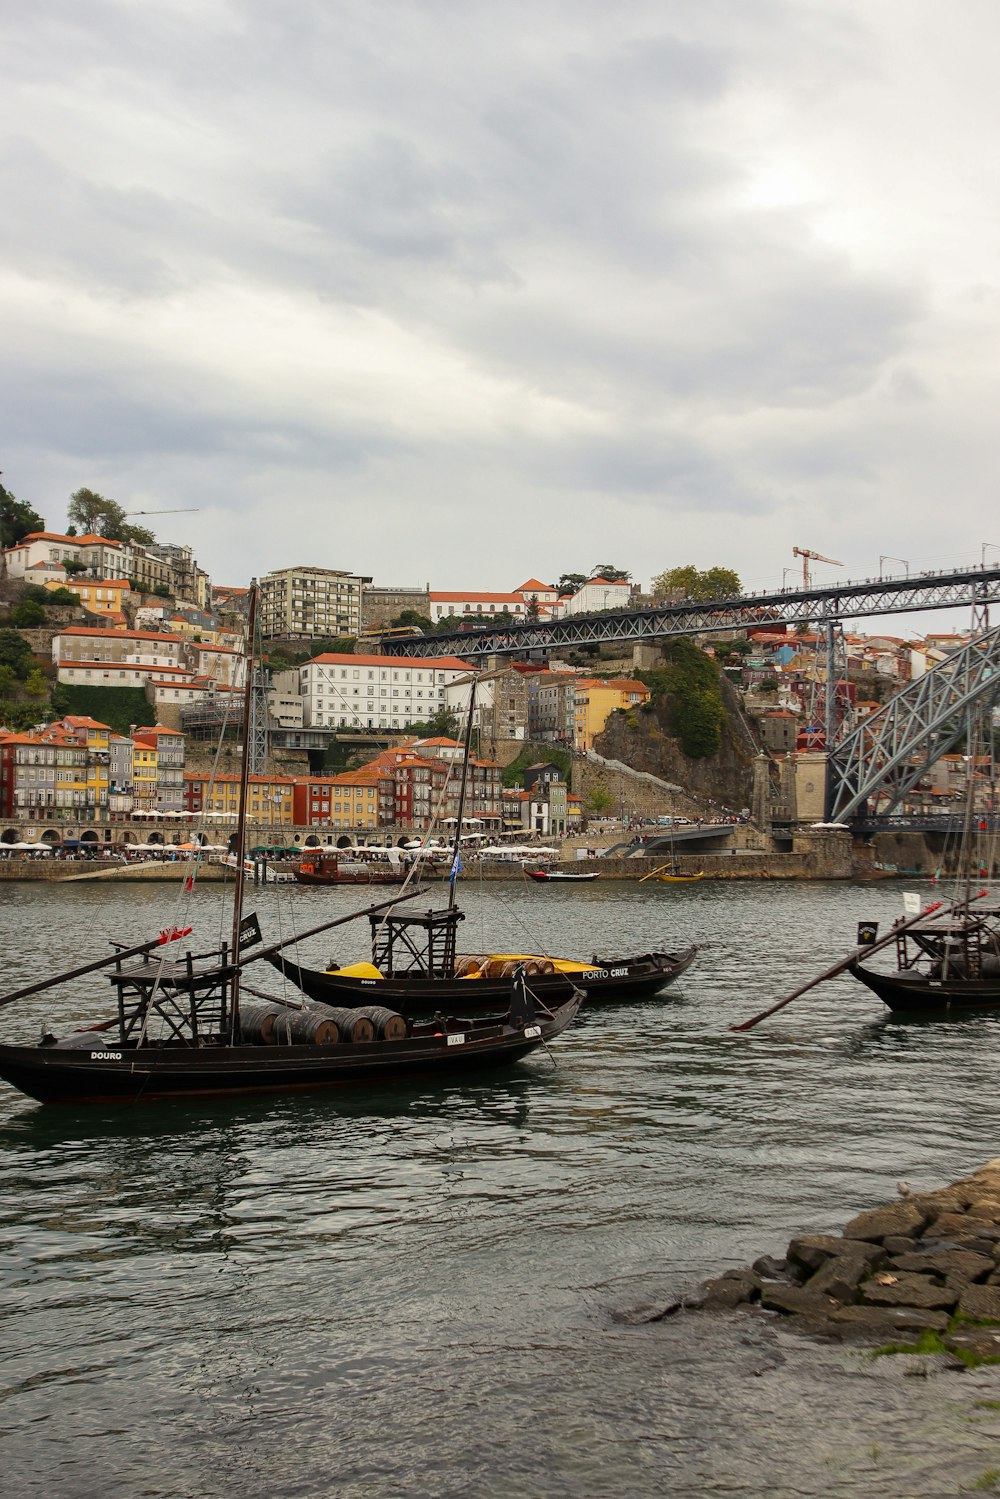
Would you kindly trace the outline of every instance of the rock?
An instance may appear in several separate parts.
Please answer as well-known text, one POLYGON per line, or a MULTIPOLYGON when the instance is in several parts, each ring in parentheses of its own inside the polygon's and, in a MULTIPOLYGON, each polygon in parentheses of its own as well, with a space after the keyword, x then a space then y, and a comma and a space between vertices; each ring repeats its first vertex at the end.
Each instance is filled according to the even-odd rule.
POLYGON ((804 1285, 803 1289, 811 1293, 829 1295, 839 1302, 850 1302, 855 1300, 860 1285, 871 1273, 872 1266, 868 1257, 862 1254, 843 1253, 829 1258, 804 1285))
POLYGON ((992 1285, 971 1285, 962 1291, 958 1304, 958 1310, 968 1317, 1000 1321, 1000 1286, 992 1285))
POLYGON ((757 1299, 758 1287, 745 1278, 731 1275, 706 1281, 702 1288, 703 1297, 700 1307, 705 1310, 723 1310, 748 1305, 757 1299))
POLYGON ((780 1280, 789 1273, 789 1264, 787 1258, 779 1258, 769 1255, 764 1255, 753 1262, 752 1270, 764 1280, 780 1280))
POLYGON ((926 1211, 929 1218, 937 1217, 944 1212, 961 1212, 967 1209, 975 1199, 975 1189, 965 1185, 957 1184, 925 1193, 913 1193, 906 1200, 926 1211))
POLYGON ((860 1213, 846 1225, 843 1232, 845 1238, 868 1241, 881 1241, 889 1235, 901 1235, 912 1236, 920 1233, 931 1218, 931 1213, 917 1206, 909 1199, 898 1203, 860 1213))
POLYGON ((788 1261, 801 1266, 811 1273, 815 1272, 829 1258, 841 1252, 844 1240, 837 1236, 825 1234, 811 1234, 794 1237, 788 1245, 788 1261))
POLYGON ((979 1236, 986 1237, 995 1226, 989 1221, 970 1214, 950 1213, 943 1214, 932 1221, 923 1234, 924 1240, 948 1241, 953 1243, 955 1239, 979 1236))
POLYGON ((907 1307, 852 1305, 843 1307, 830 1314, 832 1322, 869 1330, 878 1335, 894 1331, 917 1332, 928 1330, 942 1332, 947 1329, 950 1319, 946 1312, 907 1307))
POLYGON ((891 1256, 911 1252, 916 1249, 919 1241, 915 1238, 903 1235, 888 1235, 882 1242, 887 1254, 891 1256))
POLYGON ((964 1328, 953 1332, 944 1337, 943 1341, 947 1347, 955 1352, 963 1351, 974 1354, 978 1358, 994 1358, 1000 1356, 1000 1328, 964 1328))
POLYGON ((790 1314, 798 1314, 811 1317, 824 1317, 837 1307, 837 1302, 828 1296, 812 1293, 804 1288, 783 1283, 765 1283, 760 1290, 760 1304, 764 1308, 790 1314))
POLYGON ((860 1289, 862 1300, 872 1305, 904 1306, 934 1309, 952 1309, 958 1300, 957 1292, 939 1284, 930 1277, 908 1272, 891 1273, 887 1273, 864 1282, 860 1289))
POLYGON ((845 1238, 824 1234, 798 1236, 790 1242, 788 1248, 789 1260, 814 1273, 829 1259, 845 1253, 865 1255, 873 1267, 885 1258, 881 1245, 864 1244, 861 1240, 845 1238))
POLYGON ((996 1269, 996 1253, 997 1245, 994 1241, 981 1237, 954 1240, 949 1247, 960 1250, 983 1255, 990 1258, 996 1269))
POLYGON ((946 1277, 959 1277, 967 1282, 982 1280, 997 1266, 991 1257, 957 1249, 939 1248, 894 1256, 891 1261, 892 1270, 912 1271, 923 1274, 933 1273, 946 1277))
POLYGON ((749 1267, 730 1269, 722 1272, 720 1279, 727 1280, 737 1280, 747 1284, 751 1289, 759 1291, 763 1278, 753 1269, 749 1267))

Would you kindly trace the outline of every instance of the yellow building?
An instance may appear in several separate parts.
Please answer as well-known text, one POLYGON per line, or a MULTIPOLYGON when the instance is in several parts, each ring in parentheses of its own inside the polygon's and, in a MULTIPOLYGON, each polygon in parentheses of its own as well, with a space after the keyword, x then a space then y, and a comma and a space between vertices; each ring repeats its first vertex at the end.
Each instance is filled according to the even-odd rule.
POLYGON ((61 802, 58 795, 60 788, 57 782, 56 805, 85 808, 94 812, 106 810, 108 806, 110 727, 89 717, 71 715, 51 726, 45 737, 52 733, 65 740, 71 739, 79 744, 84 754, 62 787, 65 796, 61 802))
POLYGON ((584 752, 592 748, 594 740, 603 730, 612 711, 639 707, 650 700, 650 689, 640 681, 632 679, 585 679, 576 683, 574 697, 574 749, 584 752))
MULTIPOLYGON (((206 815, 222 821, 235 821, 238 815, 240 777, 230 774, 218 775, 213 779, 208 773, 186 772, 184 776, 184 809, 195 815, 206 815)), ((250 824, 263 827, 290 827, 294 825, 293 808, 293 779, 281 776, 251 775, 248 782, 248 798, 247 819, 250 824)))
POLYGON ((149 814, 157 809, 159 772, 158 768, 159 752, 156 737, 146 740, 133 742, 132 759, 132 782, 133 812, 137 814, 144 813, 149 814))
POLYGON ((81 582, 72 579, 64 584, 53 581, 47 582, 44 586, 51 591, 64 586, 78 596, 82 607, 92 613, 124 618, 124 601, 128 599, 131 589, 128 580, 122 579, 108 579, 110 580, 81 582))

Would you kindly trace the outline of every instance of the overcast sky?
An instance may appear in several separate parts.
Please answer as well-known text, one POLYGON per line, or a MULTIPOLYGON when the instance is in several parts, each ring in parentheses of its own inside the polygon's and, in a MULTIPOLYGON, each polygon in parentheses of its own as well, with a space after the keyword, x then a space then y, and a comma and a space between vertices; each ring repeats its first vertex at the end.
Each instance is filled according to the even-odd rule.
POLYGON ((377 583, 499 590, 612 561, 641 582, 677 563, 733 566, 751 589, 781 584, 795 544, 843 561, 844 570, 815 564, 822 579, 947 565, 999 560, 1000 92, 1000 8, 987 0, 533 0, 157 0, 3 0, 0 464, 6 485, 62 530, 70 491, 86 484, 133 510, 198 509, 147 520, 162 540, 189 541, 216 582, 241 583, 274 567, 309 562, 373 575, 377 583))

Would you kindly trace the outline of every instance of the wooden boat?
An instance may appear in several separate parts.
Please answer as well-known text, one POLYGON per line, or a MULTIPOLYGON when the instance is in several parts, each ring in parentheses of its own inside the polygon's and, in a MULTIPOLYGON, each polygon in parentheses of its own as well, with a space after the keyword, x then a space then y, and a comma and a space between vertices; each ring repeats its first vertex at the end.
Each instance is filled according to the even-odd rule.
POLYGON ((277 951, 268 960, 311 998, 331 1005, 378 1001, 406 1016, 458 1009, 467 1014, 491 1013, 504 1006, 512 979, 520 972, 537 1001, 549 1004, 565 999, 574 988, 585 993, 588 1003, 626 1000, 654 995, 676 980, 692 963, 698 949, 694 946, 675 952, 659 951, 619 958, 594 956, 589 962, 529 953, 458 954, 456 929, 465 916, 456 906, 422 911, 398 906, 383 914, 371 913, 372 961, 340 966, 332 962, 326 970, 305 967, 277 951))
POLYGON ((701 880, 704 876, 704 870, 690 875, 677 873, 676 860, 655 869, 640 877, 639 884, 655 879, 659 882, 670 883, 683 883, 701 880))
MULTIPOLYGON (((552 1012, 537 1010, 527 990, 524 1003, 511 1002, 509 985, 507 1013, 495 1019, 438 1018, 423 1024, 404 1023, 401 1037, 326 1043, 247 1044, 243 1034, 233 1042, 231 1027, 199 1028, 197 1039, 175 1037, 152 1042, 128 1033, 110 1038, 103 1029, 77 1032, 60 1042, 50 1038, 35 1046, 0 1046, 0 1077, 41 1103, 110 1104, 150 1102, 257 1093, 285 1093, 430 1076, 461 1078, 476 1069, 509 1065, 558 1036, 576 1015, 583 996, 575 994, 552 1012)), ((310 1028, 325 1019, 307 1005, 299 1013, 310 1028)), ((199 1020, 205 1019, 199 1003, 199 1020)))
POLYGON ((563 871, 539 868, 532 870, 527 868, 524 872, 527 877, 540 884, 564 883, 588 883, 600 878, 600 871, 563 871))
MULTIPOLYGON (((558 1036, 576 1016, 583 994, 568 983, 554 1008, 537 1003, 521 972, 509 975, 499 1013, 492 1019, 469 1018, 453 1008, 420 1025, 383 1006, 334 1011, 313 1004, 272 1002, 267 1029, 245 995, 261 996, 244 983, 248 965, 275 955, 285 943, 264 946, 256 916, 243 916, 248 757, 243 755, 235 848, 232 938, 212 951, 171 960, 167 953, 190 934, 190 927, 165 929, 157 938, 36 982, 0 998, 0 1006, 106 968, 117 995, 117 1015, 60 1039, 48 1034, 36 1045, 0 1045, 0 1077, 42 1103, 89 1104, 133 1103, 306 1090, 437 1075, 460 1078, 473 1069, 510 1064, 558 1036)), ((356 913, 322 923, 294 940, 356 920, 356 913)), ((258 591, 251 587, 247 640, 253 643, 258 591)), ((250 692, 246 692, 241 743, 249 745, 250 692)), ((374 919, 398 902, 395 896, 368 910, 374 919)))
POLYGON ((930 911, 919 921, 895 932, 894 970, 883 973, 855 957, 847 970, 881 999, 893 1012, 914 1015, 943 1015, 1000 1008, 1000 904, 981 904, 982 896, 964 909, 939 909, 930 911))
POLYGON ((404 883, 407 875, 407 867, 399 856, 394 859, 389 857, 395 850, 331 849, 305 850, 300 860, 293 867, 292 872, 296 881, 304 885, 321 886, 346 884, 355 885, 398 885, 404 883))
MULTIPOLYGON (((1000 905, 979 882, 987 879, 993 864, 992 838, 986 817, 976 817, 976 749, 981 740, 988 751, 992 735, 991 717, 979 709, 969 715, 967 738, 965 814, 958 860, 960 893, 949 905, 939 901, 921 913, 917 894, 904 897, 916 913, 914 918, 897 924, 879 946, 894 947, 895 970, 885 973, 869 965, 861 951, 852 958, 848 971, 896 1013, 933 1016, 1000 1008, 1000 905)), ((994 805, 995 793, 991 786, 988 805, 994 805)))

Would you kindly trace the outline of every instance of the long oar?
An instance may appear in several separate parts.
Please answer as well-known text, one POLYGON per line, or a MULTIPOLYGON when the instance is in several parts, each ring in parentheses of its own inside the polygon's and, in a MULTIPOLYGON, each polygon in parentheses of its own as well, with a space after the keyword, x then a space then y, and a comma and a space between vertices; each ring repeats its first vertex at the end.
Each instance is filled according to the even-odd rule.
POLYGON ((942 911, 943 903, 938 902, 905 921, 893 927, 889 934, 876 943, 857 948, 848 956, 789 995, 747 1021, 729 1026, 730 1031, 745 1031, 752 1028, 816 986, 842 973, 863 955, 867 956, 887 946, 896 939, 899 934, 923 920, 933 912, 942 911))
POLYGON ((671 867, 668 863, 663 865, 641 877, 638 882, 641 883, 656 876, 671 867))

